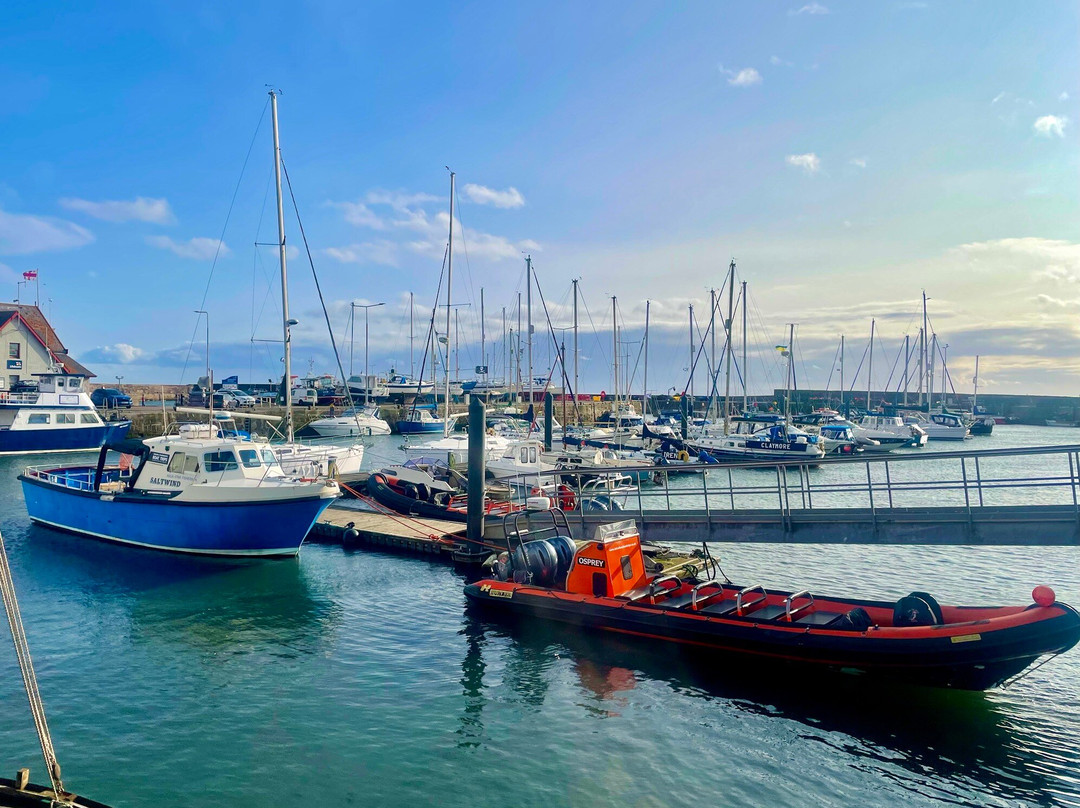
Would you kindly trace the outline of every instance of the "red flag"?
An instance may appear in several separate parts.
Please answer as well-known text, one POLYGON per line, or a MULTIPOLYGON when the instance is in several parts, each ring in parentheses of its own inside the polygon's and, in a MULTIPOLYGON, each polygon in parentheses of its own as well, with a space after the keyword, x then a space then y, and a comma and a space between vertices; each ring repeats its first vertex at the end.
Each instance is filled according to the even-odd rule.
POLYGON ((36 279, 38 275, 38 270, 30 270, 28 271, 24 271, 23 274, 24 280, 36 279))

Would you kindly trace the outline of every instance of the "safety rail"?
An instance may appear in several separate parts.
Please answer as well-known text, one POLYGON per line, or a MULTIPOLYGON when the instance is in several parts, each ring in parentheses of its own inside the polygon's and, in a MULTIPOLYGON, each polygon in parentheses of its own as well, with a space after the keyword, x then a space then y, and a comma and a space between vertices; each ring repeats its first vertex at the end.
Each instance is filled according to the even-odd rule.
MULTIPOLYGON (((1029 504, 1072 505, 1080 521, 1080 444, 1059 446, 938 452, 918 451, 803 460, 762 461, 683 465, 676 468, 643 464, 612 469, 611 474, 633 475, 652 471, 651 482, 620 492, 622 511, 641 515, 663 511, 703 511, 708 515, 767 509, 785 515, 794 510, 815 511, 856 507, 875 513, 891 509, 951 505, 971 510, 986 506, 1029 504), (1039 458, 1026 472, 1016 470, 1020 458, 1039 458)), ((605 470, 560 469, 539 475, 540 482, 563 481, 579 491, 605 470)), ((536 473, 519 475, 506 481, 526 487, 537 484, 536 473)))

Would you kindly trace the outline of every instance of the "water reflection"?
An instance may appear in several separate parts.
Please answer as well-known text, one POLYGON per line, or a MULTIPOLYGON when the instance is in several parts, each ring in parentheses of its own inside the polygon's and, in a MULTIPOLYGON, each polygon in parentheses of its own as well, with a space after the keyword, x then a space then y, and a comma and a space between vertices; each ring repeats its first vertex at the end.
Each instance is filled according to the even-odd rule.
POLYGON ((340 606, 328 600, 314 596, 298 559, 220 559, 159 552, 91 540, 35 525, 29 528, 27 538, 20 548, 31 576, 92 602, 117 604, 129 619, 131 640, 148 644, 181 642, 203 652, 241 654, 259 652, 284 658, 316 652, 340 618, 340 606))
MULTIPOLYGON (((603 718, 617 717, 634 701, 633 691, 648 682, 661 683, 671 690, 673 718, 686 709, 678 699, 704 699, 723 709, 771 719, 799 722, 798 739, 831 747, 831 753, 848 757, 850 765, 889 775, 904 788, 939 799, 962 798, 966 789, 1007 799, 1041 804, 1054 802, 1062 792, 1076 789, 1070 769, 1078 760, 1073 740, 1064 733, 1047 732, 1045 724, 991 694, 876 684, 870 681, 830 674, 815 674, 785 666, 769 671, 747 666, 737 657, 704 656, 669 647, 654 649, 623 639, 535 620, 513 620, 480 613, 474 608, 467 610, 465 633, 474 638, 466 656, 489 654, 493 637, 508 640, 503 680, 528 704, 539 707, 550 685, 536 679, 561 658, 568 660, 587 699, 578 705, 591 715, 603 718)), ((470 659, 467 664, 480 672, 495 660, 470 659)), ((484 683, 476 680, 474 693, 480 698, 484 683)))

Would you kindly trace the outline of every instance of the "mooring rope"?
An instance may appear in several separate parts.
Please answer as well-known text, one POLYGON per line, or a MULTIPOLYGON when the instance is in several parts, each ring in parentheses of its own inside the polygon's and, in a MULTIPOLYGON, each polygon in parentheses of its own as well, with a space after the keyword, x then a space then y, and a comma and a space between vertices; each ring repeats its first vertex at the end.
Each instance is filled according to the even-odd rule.
POLYGON ((19 608, 15 594, 14 584, 2 535, 0 533, 0 589, 19 665, 46 766, 57 801, 61 801, 64 790, 61 778, 61 769, 56 757, 45 715, 44 707, 38 687, 19 608))

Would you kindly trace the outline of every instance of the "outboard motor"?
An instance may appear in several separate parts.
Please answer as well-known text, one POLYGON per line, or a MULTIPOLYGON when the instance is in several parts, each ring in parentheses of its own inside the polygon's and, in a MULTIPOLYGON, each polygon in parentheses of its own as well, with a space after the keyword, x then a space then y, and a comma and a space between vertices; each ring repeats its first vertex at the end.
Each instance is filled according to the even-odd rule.
POLYGON ((913 592, 907 596, 899 599, 894 606, 893 623, 894 627, 928 626, 940 625, 944 622, 940 607, 935 598, 925 592, 913 592))
POLYGON ((556 575, 559 564, 559 555, 551 544, 546 540, 541 539, 528 542, 517 547, 514 551, 512 557, 513 580, 520 583, 527 582, 540 586, 550 586, 556 581, 556 575))
POLYGON ((577 546, 573 539, 568 536, 560 535, 547 540, 555 551, 558 560, 554 580, 555 586, 565 586, 566 577, 573 563, 574 556, 577 550, 577 546))

